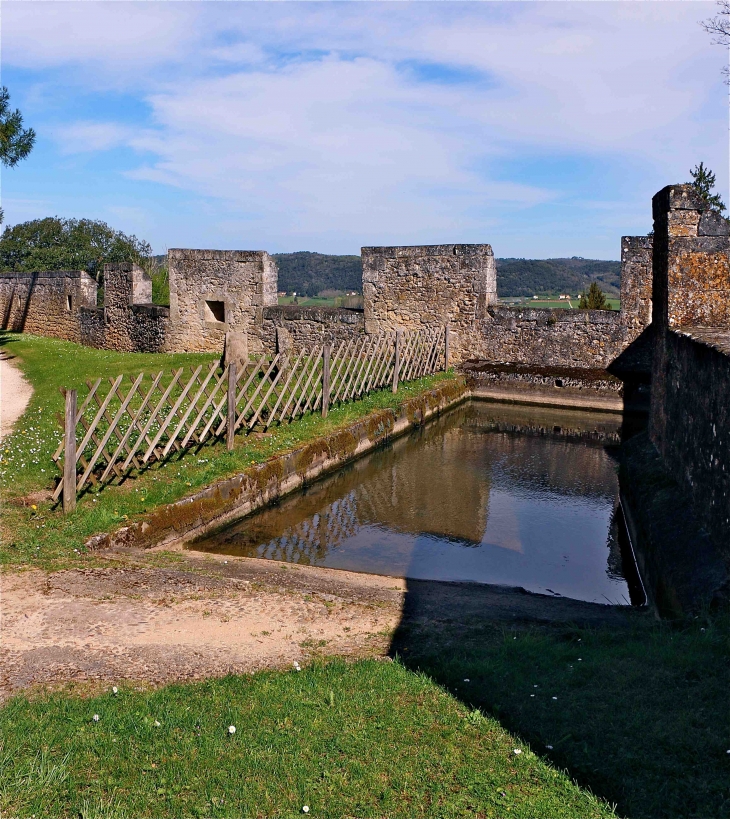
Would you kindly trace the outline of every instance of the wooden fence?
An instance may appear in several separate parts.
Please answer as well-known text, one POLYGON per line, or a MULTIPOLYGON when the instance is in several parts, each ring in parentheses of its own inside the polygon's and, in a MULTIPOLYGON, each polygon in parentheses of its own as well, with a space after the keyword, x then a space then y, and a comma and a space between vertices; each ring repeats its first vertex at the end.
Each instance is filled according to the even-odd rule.
POLYGON ((319 411, 326 417, 330 406, 359 398, 370 392, 390 386, 395 393, 399 382, 411 380, 448 368, 448 327, 430 330, 404 331, 358 337, 334 347, 325 344, 293 353, 266 355, 242 367, 233 364, 223 369, 218 362, 170 372, 129 376, 131 384, 125 385, 123 376, 88 383, 83 397, 75 390, 65 390, 66 409, 62 424, 65 434, 53 457, 62 474, 53 496, 55 501, 62 497, 64 511, 75 509, 76 495, 86 487, 119 480, 155 462, 161 462, 176 453, 226 436, 228 449, 233 449, 235 433, 288 422, 307 413, 319 411))

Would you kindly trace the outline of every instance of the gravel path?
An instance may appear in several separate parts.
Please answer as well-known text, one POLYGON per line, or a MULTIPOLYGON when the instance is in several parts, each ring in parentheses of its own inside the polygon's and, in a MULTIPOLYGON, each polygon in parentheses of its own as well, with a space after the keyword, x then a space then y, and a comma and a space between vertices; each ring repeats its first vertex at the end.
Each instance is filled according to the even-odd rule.
POLYGON ((0 440, 11 432, 14 425, 26 409, 33 392, 32 388, 25 379, 19 369, 11 363, 12 357, 0 352, 0 440))

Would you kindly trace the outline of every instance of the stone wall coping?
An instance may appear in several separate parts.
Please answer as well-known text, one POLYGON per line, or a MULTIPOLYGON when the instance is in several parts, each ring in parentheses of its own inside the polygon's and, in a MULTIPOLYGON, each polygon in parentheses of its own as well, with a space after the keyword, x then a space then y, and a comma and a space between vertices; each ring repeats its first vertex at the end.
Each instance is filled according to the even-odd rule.
POLYGON ((86 271, 78 270, 59 270, 45 271, 20 271, 16 272, 10 271, 0 273, 0 277, 13 278, 21 278, 25 277, 30 278, 81 278, 86 277, 91 280, 96 281, 86 271))
POLYGON ((378 255, 393 258, 400 256, 413 256, 474 255, 494 256, 491 244, 458 244, 403 246, 370 246, 361 248, 361 255, 378 255))
POLYGON ((718 352, 730 357, 730 328, 708 326, 704 325, 691 325, 678 328, 672 328, 668 331, 680 336, 683 336, 697 342, 709 347, 718 352))
POLYGON ((621 241, 622 247, 633 248, 651 249, 653 246, 653 236, 643 235, 638 236, 622 236, 621 241))
POLYGON ((619 324, 621 319, 621 310, 602 310, 547 308, 540 308, 497 306, 488 308, 488 313, 494 317, 519 320, 550 322, 551 323, 619 324))
POLYGON ((270 305, 263 308, 263 317, 281 317, 291 320, 305 320, 310 319, 318 321, 327 320, 333 320, 345 322, 357 321, 364 313, 363 308, 344 308, 290 305, 270 305))
POLYGON ((244 262, 261 260, 268 255, 267 251, 261 250, 230 250, 196 249, 172 248, 168 250, 168 260, 193 260, 242 261, 244 262))
POLYGON ((674 210, 689 210, 702 211, 709 210, 708 206, 691 184, 667 185, 652 197, 652 211, 655 219, 662 214, 674 210))

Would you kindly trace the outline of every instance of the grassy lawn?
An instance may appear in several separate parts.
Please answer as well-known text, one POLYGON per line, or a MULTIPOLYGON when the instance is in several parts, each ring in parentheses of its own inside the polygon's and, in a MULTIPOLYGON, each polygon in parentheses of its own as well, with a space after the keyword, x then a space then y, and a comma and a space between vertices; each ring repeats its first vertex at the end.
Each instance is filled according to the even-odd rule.
POLYGON ((298 300, 295 303, 295 297, 291 296, 278 296, 278 305, 283 306, 296 304, 305 307, 334 307, 336 301, 335 297, 329 298, 315 296, 313 297, 301 296, 297 297, 298 300))
MULTIPOLYGON (((570 303, 566 300, 553 299, 549 298, 543 298, 541 299, 526 299, 524 302, 512 305, 512 299, 505 299, 505 303, 509 304, 516 307, 528 308, 572 309, 578 309, 579 298, 571 298, 570 303)), ((607 301, 613 310, 620 310, 620 299, 612 298, 607 298, 607 301)))
POLYGON ((721 819, 730 815, 730 617, 726 614, 673 623, 657 622, 651 614, 627 613, 627 625, 579 628, 564 624, 494 623, 482 614, 476 616, 454 611, 452 622, 434 624, 426 610, 433 601, 423 600, 423 595, 408 593, 402 624, 392 646, 410 670, 425 674, 462 699, 468 708, 479 708, 569 773, 576 781, 616 806, 618 814, 636 819, 721 819))
POLYGON ((63 398, 58 388, 80 386, 88 379, 125 373, 150 372, 215 360, 213 355, 128 354, 97 350, 54 339, 7 333, 0 336, 0 345, 18 364, 35 390, 31 403, 0 451, 0 492, 4 503, 0 565, 38 565, 48 568, 60 568, 60 561, 74 560, 83 550, 83 543, 93 534, 110 530, 161 504, 172 502, 216 480, 231 475, 381 408, 392 407, 452 376, 443 372, 400 386, 397 395, 385 390, 331 410, 325 421, 316 413, 256 436, 237 435, 235 451, 228 453, 223 442, 192 449, 117 485, 83 493, 75 512, 65 516, 47 499, 59 473, 51 457, 62 436, 55 414, 63 412, 63 398))
POLYGON ((3 815, 83 817, 280 817, 300 815, 305 804, 311 816, 337 817, 506 816, 554 819, 614 816, 609 807, 585 791, 502 728, 496 720, 469 709, 425 677, 409 672, 401 664, 370 661, 347 664, 337 661, 291 672, 272 672, 169 687, 153 692, 122 689, 116 696, 110 691, 90 699, 55 694, 31 701, 16 697, 2 710, 4 742, 0 767, 0 810, 3 815))

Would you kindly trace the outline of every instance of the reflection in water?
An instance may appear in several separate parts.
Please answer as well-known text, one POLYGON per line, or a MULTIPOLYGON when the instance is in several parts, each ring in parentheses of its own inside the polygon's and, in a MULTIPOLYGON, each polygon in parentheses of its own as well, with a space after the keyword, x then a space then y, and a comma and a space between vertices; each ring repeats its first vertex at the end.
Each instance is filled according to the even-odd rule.
POLYGON ((617 421, 604 417, 510 408, 471 403, 302 491, 193 545, 195 549, 420 579, 455 580, 503 584, 597 602, 629 603, 629 591, 622 575, 614 519, 618 487, 612 448, 605 445, 618 441, 617 421))

